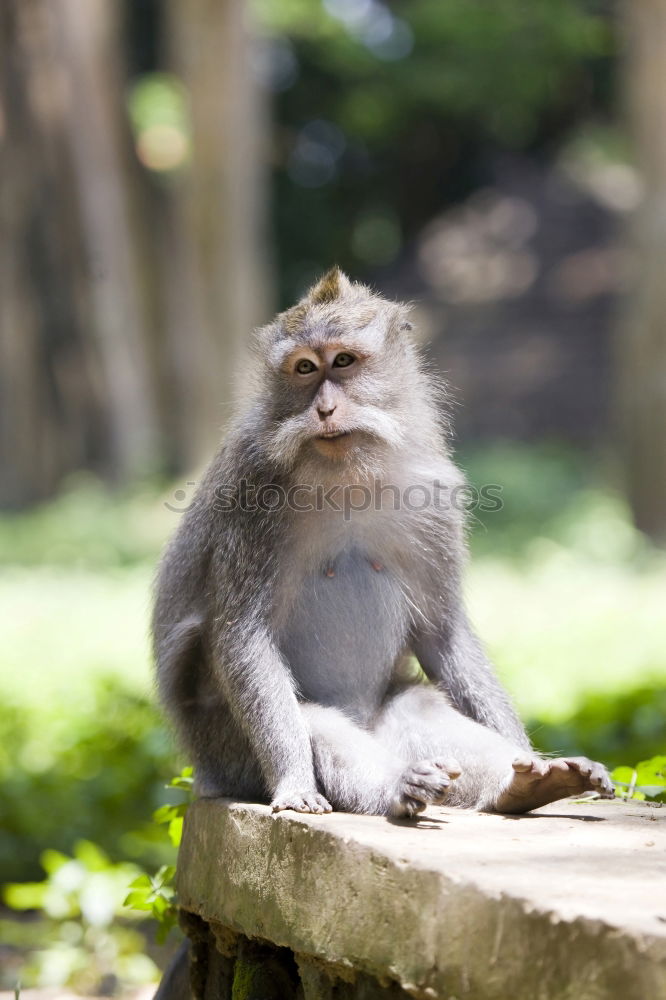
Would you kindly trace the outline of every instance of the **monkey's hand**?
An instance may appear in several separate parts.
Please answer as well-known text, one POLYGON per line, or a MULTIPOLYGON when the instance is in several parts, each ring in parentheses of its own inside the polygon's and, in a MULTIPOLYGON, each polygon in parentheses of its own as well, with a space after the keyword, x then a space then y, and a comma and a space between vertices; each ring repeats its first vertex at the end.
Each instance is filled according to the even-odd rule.
POLYGON ((319 814, 332 812, 332 807, 325 797, 315 790, 308 791, 292 788, 278 788, 275 797, 271 803, 272 812, 288 810, 304 813, 314 813, 319 814))
POLYGON ((435 759, 421 761, 411 766, 402 774, 398 786, 398 791, 391 805, 390 813, 394 816, 413 816, 425 810, 429 804, 440 804, 444 802, 451 782, 461 775, 461 767, 455 759, 435 759))

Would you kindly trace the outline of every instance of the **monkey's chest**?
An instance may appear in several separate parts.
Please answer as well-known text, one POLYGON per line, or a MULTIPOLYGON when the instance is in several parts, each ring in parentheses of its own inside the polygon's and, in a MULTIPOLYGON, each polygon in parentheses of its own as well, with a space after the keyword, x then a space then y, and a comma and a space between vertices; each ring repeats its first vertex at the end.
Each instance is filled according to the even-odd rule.
POLYGON ((399 583, 391 573, 369 560, 361 551, 353 550, 338 555, 327 569, 305 578, 297 589, 289 614, 279 633, 280 648, 296 679, 299 691, 304 699, 346 709, 356 717, 370 716, 377 708, 385 694, 396 664, 406 645, 410 623, 409 609, 399 583))

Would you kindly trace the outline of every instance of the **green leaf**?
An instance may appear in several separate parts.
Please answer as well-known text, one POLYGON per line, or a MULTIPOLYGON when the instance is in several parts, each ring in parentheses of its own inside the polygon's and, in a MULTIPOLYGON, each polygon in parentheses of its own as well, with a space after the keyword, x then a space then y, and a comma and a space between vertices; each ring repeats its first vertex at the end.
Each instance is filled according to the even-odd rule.
POLYGON ((91 841, 87 840, 80 840, 75 844, 74 854, 75 858, 82 863, 87 870, 91 872, 106 871, 111 865, 110 859, 100 847, 91 841))
POLYGON ((172 928, 177 924, 177 911, 175 907, 173 907, 165 913, 160 921, 156 934, 156 939, 159 944, 163 944, 172 928))
POLYGON ((152 902, 148 902, 148 893, 137 891, 128 893, 123 902, 124 906, 137 910, 144 911, 152 911, 152 902))
POLYGON ((643 800, 647 797, 654 798, 662 796, 666 791, 666 756, 661 755, 639 763, 633 768, 624 766, 616 768, 610 776, 616 785, 622 786, 622 790, 616 788, 616 793, 621 797, 643 800))
POLYGON ((639 785, 652 785, 661 789, 666 788, 666 756, 657 756, 648 760, 640 762, 636 765, 637 777, 637 781, 639 785))
POLYGON ((171 821, 169 825, 168 832, 169 837, 173 845, 177 847, 180 845, 182 838, 183 822, 183 818, 179 817, 171 821))
POLYGON ((60 868, 72 859, 68 856, 54 849, 45 849, 40 856, 40 863, 48 875, 52 875, 60 868))
POLYGON ((130 882, 128 887, 137 889, 141 888, 143 889, 152 890, 152 882, 150 878, 147 874, 142 874, 131 882, 130 882))
POLYGON ((621 766, 614 769, 611 773, 611 778, 614 782, 625 785, 630 785, 634 778, 635 769, 627 766, 621 766))
POLYGON ((152 908, 153 914, 156 919, 160 920, 167 910, 169 905, 168 901, 161 896, 157 896, 152 902, 152 908))
POLYGON ((153 820, 159 824, 165 824, 169 822, 178 815, 176 806, 167 804, 160 807, 153 813, 153 820))
POLYGON ((172 778, 166 787, 171 787, 190 791, 192 788, 194 779, 193 776, 193 767, 186 767, 177 775, 172 778))
POLYGON ((175 876, 176 871, 176 867, 172 865, 163 865, 157 872, 154 878, 154 882, 162 886, 166 885, 172 882, 175 876))
POLYGON ((48 884, 44 882, 42 883, 24 883, 8 884, 5 888, 3 896, 7 905, 13 909, 20 910, 41 909, 48 889, 48 884))

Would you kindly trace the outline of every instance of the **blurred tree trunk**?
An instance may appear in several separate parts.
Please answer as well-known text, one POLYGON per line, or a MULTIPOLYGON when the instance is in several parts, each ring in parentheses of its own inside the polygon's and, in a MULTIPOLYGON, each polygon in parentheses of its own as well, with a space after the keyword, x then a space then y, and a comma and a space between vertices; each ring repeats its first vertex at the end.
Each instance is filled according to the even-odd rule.
POLYGON ((65 122, 78 193, 83 240, 89 262, 94 334, 105 374, 112 468, 123 480, 142 471, 157 458, 157 419, 153 378, 149 365, 150 307, 138 232, 141 216, 133 210, 133 180, 129 157, 130 135, 125 119, 122 67, 122 27, 119 5, 102 0, 50 0, 48 7, 52 32, 57 41, 59 58, 66 67, 70 106, 65 122))
POLYGON ((637 526, 655 540, 666 542, 666 81, 666 0, 624 0, 624 20, 626 32, 625 85, 628 113, 638 165, 644 182, 644 196, 634 221, 634 241, 636 252, 635 285, 618 343, 616 358, 622 441, 627 487, 637 526))
POLYGON ((116 6, 101 0, 3 0, 0 26, 3 138, 0 262, 0 359, 2 363, 0 417, 0 504, 17 507, 51 495, 67 473, 87 467, 116 479, 124 479, 141 471, 154 455, 156 429, 151 379, 145 351, 146 315, 139 258, 131 223, 128 136, 123 133, 123 88, 117 74, 120 26, 115 16, 116 6))
POLYGON ((5 0, 0 6, 0 148, 2 156, 0 267, 0 506, 20 506, 50 496, 69 472, 86 467, 119 482, 159 467, 182 473, 200 462, 218 440, 232 386, 239 383, 236 355, 250 328, 266 317, 267 281, 263 250, 264 174, 262 101, 251 74, 250 44, 243 0, 173 0, 155 9, 171 35, 170 60, 190 89, 193 134, 191 162, 179 177, 162 186, 135 160, 127 118, 123 5, 99 0, 5 0))
POLYGON ((165 264, 180 281, 167 282, 172 290, 177 288, 179 299, 168 312, 168 333, 180 376, 180 397, 190 403, 181 415, 182 446, 187 460, 201 461, 219 439, 233 393, 239 384, 239 355, 251 329, 266 319, 271 303, 265 233, 266 156, 262 145, 266 133, 265 104, 252 72, 252 41, 246 0, 169 0, 167 11, 168 64, 184 81, 189 92, 192 135, 191 164, 172 215, 175 255, 165 264))
POLYGON ((63 474, 92 462, 105 449, 98 367, 85 333, 90 317, 86 299, 85 255, 80 240, 76 188, 71 173, 63 125, 68 99, 65 76, 53 50, 42 0, 7 0, 0 8, 0 429, 0 504, 14 508, 52 494, 63 474))

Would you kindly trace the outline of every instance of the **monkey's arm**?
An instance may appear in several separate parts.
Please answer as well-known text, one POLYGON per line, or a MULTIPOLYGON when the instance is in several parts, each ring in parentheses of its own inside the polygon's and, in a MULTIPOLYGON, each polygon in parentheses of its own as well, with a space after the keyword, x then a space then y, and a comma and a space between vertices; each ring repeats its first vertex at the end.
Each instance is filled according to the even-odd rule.
POLYGON ((290 808, 299 811, 315 812, 330 811, 330 806, 317 790, 310 737, 297 699, 292 675, 266 628, 256 621, 246 619, 235 623, 233 629, 219 629, 214 644, 214 667, 226 700, 235 719, 247 738, 259 764, 275 810, 290 808))
POLYGON ((511 739, 521 746, 530 747, 529 739, 512 705, 509 697, 501 685, 462 609, 454 621, 447 623, 436 630, 418 632, 413 643, 413 651, 428 678, 447 694, 455 708, 463 714, 511 739))

